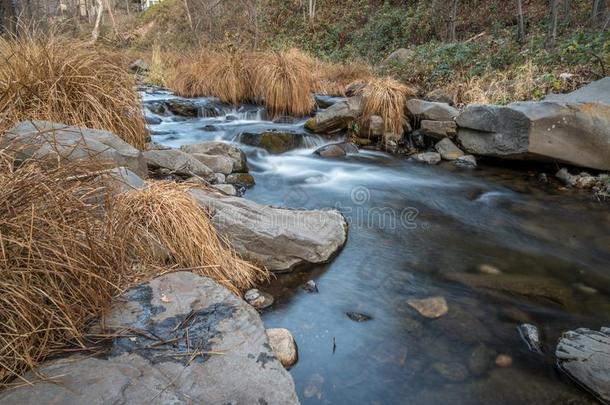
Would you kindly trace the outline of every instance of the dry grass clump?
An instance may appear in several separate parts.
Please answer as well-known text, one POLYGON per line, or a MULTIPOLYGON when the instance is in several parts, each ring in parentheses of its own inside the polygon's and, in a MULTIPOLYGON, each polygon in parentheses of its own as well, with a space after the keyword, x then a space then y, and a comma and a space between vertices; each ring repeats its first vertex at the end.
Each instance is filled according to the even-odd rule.
POLYGON ((137 148, 144 149, 146 141, 147 132, 133 78, 122 68, 111 61, 108 56, 89 47, 86 43, 73 40, 67 41, 51 34, 21 32, 19 37, 0 38, 0 131, 8 129, 20 121, 34 119, 47 120, 85 127, 109 130, 137 148))
POLYGON ((166 85, 179 96, 192 98, 210 95, 210 91, 207 85, 206 73, 210 57, 209 53, 202 51, 188 53, 177 59, 174 65, 167 76, 166 85))
POLYGON ((188 192, 188 186, 167 182, 151 182, 147 188, 119 195, 114 205, 112 222, 118 231, 122 232, 127 242, 140 258, 152 262, 159 261, 158 254, 152 246, 163 246, 169 254, 171 261, 177 266, 214 279, 235 292, 252 287, 256 282, 268 280, 269 273, 239 258, 228 242, 219 235, 211 222, 209 215, 188 192))
POLYGON ((253 99, 248 62, 249 58, 247 52, 237 49, 230 49, 213 54, 209 59, 208 67, 204 67, 205 80, 209 95, 216 97, 225 103, 235 105, 253 99))
POLYGON ((374 114, 382 117, 384 124, 384 132, 389 134, 402 135, 404 131, 405 109, 406 100, 416 95, 415 89, 392 78, 388 77, 382 78, 374 78, 370 80, 357 93, 363 97, 363 109, 362 120, 365 125, 374 114))
POLYGON ((114 245, 100 214, 103 210, 104 199, 98 198, 104 191, 102 183, 89 182, 78 174, 98 170, 97 164, 89 165, 81 161, 76 165, 49 168, 39 162, 31 160, 15 169, 13 160, 0 153, 0 308, 0 386, 34 366, 44 358, 61 352, 67 345, 86 347, 83 331, 89 321, 100 315, 101 310, 118 291, 127 267, 122 259, 122 252, 114 245))
POLYGON ((252 88, 257 99, 264 103, 270 115, 275 116, 287 115, 296 116, 306 116, 314 109, 315 103, 313 98, 314 82, 312 72, 312 66, 310 58, 297 50, 291 50, 286 52, 268 52, 257 55, 252 61, 252 88))
POLYGON ((373 71, 369 64, 358 62, 335 64, 322 62, 318 62, 315 67, 315 80, 314 91, 321 94, 335 96, 345 96, 346 88, 351 84, 358 81, 369 81, 373 76, 373 71))
POLYGON ((149 70, 147 74, 147 81, 151 84, 158 86, 166 86, 166 74, 165 69, 162 58, 162 53, 160 45, 156 41, 152 48, 151 61, 149 66, 149 70))

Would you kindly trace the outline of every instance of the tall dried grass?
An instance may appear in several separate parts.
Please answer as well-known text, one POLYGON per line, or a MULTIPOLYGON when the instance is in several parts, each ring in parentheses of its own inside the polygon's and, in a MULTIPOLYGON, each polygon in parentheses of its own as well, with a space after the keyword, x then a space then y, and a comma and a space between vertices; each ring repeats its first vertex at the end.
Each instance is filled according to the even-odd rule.
POLYGON ((151 58, 151 62, 149 66, 149 70, 147 74, 147 81, 151 84, 158 86, 166 86, 166 69, 163 62, 162 51, 159 43, 155 42, 152 49, 151 58))
POLYGON ((259 54, 252 58, 252 87, 257 100, 264 103, 269 114, 273 116, 289 115, 296 116, 305 116, 313 111, 315 104, 313 97, 314 83, 312 72, 312 63, 310 57, 295 49, 284 52, 268 52, 259 54))
POLYGON ((416 95, 415 89, 392 78, 388 77, 370 79, 357 93, 363 97, 363 109, 362 120, 364 124, 368 123, 370 118, 374 115, 382 117, 384 124, 384 133, 400 136, 404 133, 405 109, 406 100, 416 95))
POLYGON ((20 121, 32 119, 50 120, 67 124, 108 130, 113 132, 132 145, 141 149, 145 147, 147 132, 133 78, 122 68, 113 63, 108 56, 91 48, 85 43, 74 40, 66 41, 55 35, 23 31, 19 37, 0 38, 0 131, 8 129, 20 121))
POLYGON ((209 62, 211 55, 206 50, 201 50, 188 53, 179 57, 177 57, 167 76, 166 86, 182 97, 195 97, 210 96, 210 91, 207 85, 208 81, 206 75, 209 62))
POLYGON ((152 246, 162 246, 168 251, 172 263, 182 269, 187 269, 201 275, 213 278, 235 292, 251 287, 258 282, 267 280, 269 276, 268 272, 243 260, 232 250, 228 241, 219 236, 210 219, 209 215, 188 192, 188 186, 169 182, 152 182, 144 189, 122 194, 117 199, 113 208, 113 224, 125 237, 126 242, 138 257, 149 262, 159 262, 159 255, 152 246))
POLYGON ((119 290, 127 268, 123 252, 114 244, 100 215, 105 205, 102 195, 105 191, 102 183, 87 181, 90 177, 78 175, 98 170, 98 163, 88 164, 84 162, 49 168, 40 162, 30 160, 16 169, 12 159, 1 153, 0 161, 0 308, 0 386, 34 366, 43 358, 61 352, 67 345, 83 347, 87 345, 83 333, 88 322, 100 314, 102 309, 119 290))
POLYGON ((254 96, 252 90, 248 60, 250 59, 248 53, 239 49, 230 49, 212 54, 207 65, 202 68, 203 77, 206 83, 204 87, 210 95, 219 98, 222 102, 234 105, 251 100, 254 96))
POLYGON ((359 62, 354 62, 338 64, 317 61, 314 70, 315 80, 314 91, 321 94, 333 96, 345 96, 346 88, 351 84, 358 81, 369 81, 374 75, 371 66, 367 64, 359 62))

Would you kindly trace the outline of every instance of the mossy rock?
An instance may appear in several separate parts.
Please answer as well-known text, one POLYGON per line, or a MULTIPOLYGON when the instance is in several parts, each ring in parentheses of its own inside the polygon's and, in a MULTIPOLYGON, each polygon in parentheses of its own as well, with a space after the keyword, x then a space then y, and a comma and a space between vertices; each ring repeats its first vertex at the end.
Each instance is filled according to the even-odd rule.
POLYGON ((240 135, 240 142, 252 146, 258 147, 264 149, 273 154, 280 154, 303 146, 303 136, 300 134, 285 132, 269 131, 258 134, 248 133, 244 133, 240 135))

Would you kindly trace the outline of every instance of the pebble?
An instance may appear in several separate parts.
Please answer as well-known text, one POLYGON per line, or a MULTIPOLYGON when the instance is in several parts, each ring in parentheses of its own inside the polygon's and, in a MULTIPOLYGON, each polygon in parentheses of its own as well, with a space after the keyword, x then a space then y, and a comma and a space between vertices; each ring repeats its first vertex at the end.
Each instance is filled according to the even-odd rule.
POLYGON ((298 360, 298 353, 295 341, 290 331, 283 328, 272 328, 266 330, 270 345, 274 353, 283 366, 286 368, 293 366, 298 360))
POLYGON ((479 272, 484 274, 493 275, 499 275, 503 273, 496 267, 492 265, 486 264, 480 264, 478 268, 479 272))
POLYGON ((521 338, 527 345, 529 350, 535 353, 539 354, 543 354, 540 332, 537 326, 530 324, 525 323, 518 326, 517 329, 521 338))
POLYGON ((511 367, 513 363, 513 361, 512 357, 504 354, 501 354, 496 357, 495 362, 496 366, 504 368, 511 367))
POLYGON ((419 312, 423 316, 427 318, 435 319, 440 317, 444 315, 448 312, 448 306, 445 298, 441 297, 431 297, 423 299, 409 299, 406 303, 419 312))
POLYGON ((261 291, 257 289, 250 289, 244 294, 244 298, 249 304, 255 308, 259 309, 263 309, 267 308, 273 304, 274 300, 273 296, 265 292, 261 291))

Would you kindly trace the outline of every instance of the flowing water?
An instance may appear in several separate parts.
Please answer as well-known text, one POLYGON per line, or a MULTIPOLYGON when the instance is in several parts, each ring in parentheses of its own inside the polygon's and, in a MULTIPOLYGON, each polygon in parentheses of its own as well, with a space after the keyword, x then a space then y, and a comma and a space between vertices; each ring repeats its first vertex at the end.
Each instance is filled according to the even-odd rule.
MULTIPOLYGON (((610 212, 608 204, 595 201, 590 195, 539 182, 532 172, 483 165, 470 171, 445 163, 438 166, 424 166, 380 152, 366 151, 340 159, 322 159, 311 154, 315 147, 331 141, 310 136, 311 147, 277 155, 243 145, 257 186, 247 191, 246 197, 264 204, 307 209, 334 208, 341 210, 350 223, 348 244, 331 263, 280 276, 265 288, 277 298, 273 307, 262 314, 266 327, 285 327, 292 331, 299 348, 299 361, 291 370, 301 403, 416 404, 540 403, 589 403, 595 400, 554 369, 554 346, 563 331, 580 327, 595 328, 610 324, 610 212), (499 268, 498 283, 512 283, 520 275, 518 293, 473 289, 468 280, 490 279, 477 270, 482 263, 499 268), (445 297, 450 311, 438 319, 425 319, 406 303, 410 298, 445 297), (545 355, 530 353, 515 328, 524 321, 541 327, 545 355), (373 319, 359 323, 346 316, 346 311, 367 314, 373 319), (496 355, 509 355, 513 362, 509 368, 495 365, 496 355), (299 287, 310 279, 316 282, 320 293, 309 293, 299 287)), ((173 147, 208 140, 236 141, 241 131, 256 132, 272 128, 303 133, 302 124, 275 124, 264 121, 264 112, 250 105, 238 109, 222 108, 218 117, 184 119, 167 115, 160 124, 151 126, 154 141, 173 147)), ((166 93, 144 95, 145 102, 173 97, 166 93)))

